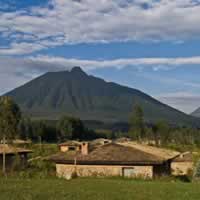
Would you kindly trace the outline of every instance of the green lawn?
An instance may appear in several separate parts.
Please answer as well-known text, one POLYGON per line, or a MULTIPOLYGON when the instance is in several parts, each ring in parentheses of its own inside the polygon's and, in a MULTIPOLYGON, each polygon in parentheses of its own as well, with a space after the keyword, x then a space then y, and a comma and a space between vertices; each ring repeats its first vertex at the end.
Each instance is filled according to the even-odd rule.
POLYGON ((28 179, 23 180, 17 179, 10 179, 12 178, 4 179, 4 178, 0 180, 0 199, 3 200, 46 200, 44 199, 53 200, 57 199, 60 200, 135 200, 193 200, 200 200, 200 184, 192 183, 168 182, 150 182, 132 180, 114 179, 92 178, 80 179, 76 179, 68 181, 61 179, 28 179))

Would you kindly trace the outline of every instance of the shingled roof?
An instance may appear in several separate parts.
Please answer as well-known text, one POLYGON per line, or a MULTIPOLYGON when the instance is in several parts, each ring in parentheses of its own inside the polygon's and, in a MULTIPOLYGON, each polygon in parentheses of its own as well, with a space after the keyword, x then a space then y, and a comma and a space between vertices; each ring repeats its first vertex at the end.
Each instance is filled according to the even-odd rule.
POLYGON ((173 162, 193 162, 193 156, 192 152, 185 152, 183 153, 179 156, 174 159, 173 158, 173 162))
POLYGON ((125 143, 117 143, 119 144, 123 144, 121 145, 132 147, 136 149, 140 150, 144 152, 149 153, 161 158, 161 159, 170 160, 175 158, 179 156, 180 154, 181 153, 176 151, 163 148, 160 148, 156 147, 143 144, 139 144, 135 142, 127 142, 125 143))
POLYGON ((80 142, 74 140, 70 140, 68 141, 67 141, 63 143, 59 144, 59 146, 77 146, 81 144, 80 142))
POLYGON ((0 154, 4 154, 2 153, 9 154, 14 154, 19 153, 17 154, 22 153, 30 153, 33 151, 22 148, 15 147, 7 144, 3 145, 5 144, 0 144, 0 154))
POLYGON ((118 144, 114 143, 110 143, 99 147, 94 150, 87 155, 83 155, 79 152, 66 152, 64 153, 62 152, 55 155, 51 156, 50 160, 60 164, 74 164, 76 159, 76 164, 101 165, 107 165, 111 164, 112 165, 152 165, 161 164, 166 161, 166 160, 149 153, 145 152, 129 146, 125 146, 118 144))

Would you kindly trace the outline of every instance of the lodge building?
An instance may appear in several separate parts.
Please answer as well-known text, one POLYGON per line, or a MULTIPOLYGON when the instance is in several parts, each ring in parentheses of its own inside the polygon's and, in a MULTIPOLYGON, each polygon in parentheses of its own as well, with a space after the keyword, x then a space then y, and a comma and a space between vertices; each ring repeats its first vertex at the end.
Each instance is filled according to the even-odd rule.
POLYGON ((126 144, 110 143, 93 148, 88 142, 83 142, 78 150, 74 151, 69 149, 68 151, 64 152, 60 152, 52 156, 51 156, 50 160, 56 163, 56 168, 57 176, 62 177, 69 179, 74 175, 82 177, 95 176, 122 176, 132 178, 138 177, 147 178, 151 179, 157 176, 170 175, 171 173, 171 164, 172 160, 176 158, 180 154, 176 152, 169 154, 161 152, 149 151, 147 147, 147 149, 138 147, 138 145, 135 146, 128 143, 126 144))

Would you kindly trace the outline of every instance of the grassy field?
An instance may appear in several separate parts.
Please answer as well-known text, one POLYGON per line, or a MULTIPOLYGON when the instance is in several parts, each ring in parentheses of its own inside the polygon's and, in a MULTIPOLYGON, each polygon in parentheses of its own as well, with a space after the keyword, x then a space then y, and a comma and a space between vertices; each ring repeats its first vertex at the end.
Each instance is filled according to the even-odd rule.
POLYGON ((80 178, 68 181, 61 179, 26 179, 22 180, 18 179, 10 179, 12 178, 4 179, 4 178, 0 180, 0 200, 41 200, 45 199, 52 200, 108 200, 174 200, 200 200, 200 184, 194 183, 166 182, 161 182, 141 181, 109 178, 105 179, 101 178, 90 178, 80 179, 80 178))

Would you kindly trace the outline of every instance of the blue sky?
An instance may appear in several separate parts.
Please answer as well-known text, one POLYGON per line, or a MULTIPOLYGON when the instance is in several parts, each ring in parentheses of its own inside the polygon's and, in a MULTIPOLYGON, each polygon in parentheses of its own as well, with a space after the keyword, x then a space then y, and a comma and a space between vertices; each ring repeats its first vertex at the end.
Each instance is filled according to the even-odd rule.
POLYGON ((200 106, 200 81, 199 77, 200 71, 200 26, 198 26, 200 19, 200 0, 100 0, 98 1, 90 0, 0 0, 0 95, 48 71, 69 70, 74 66, 79 65, 90 74, 101 77, 108 81, 112 81, 135 88, 139 89, 160 100, 176 108, 188 113, 200 106))

